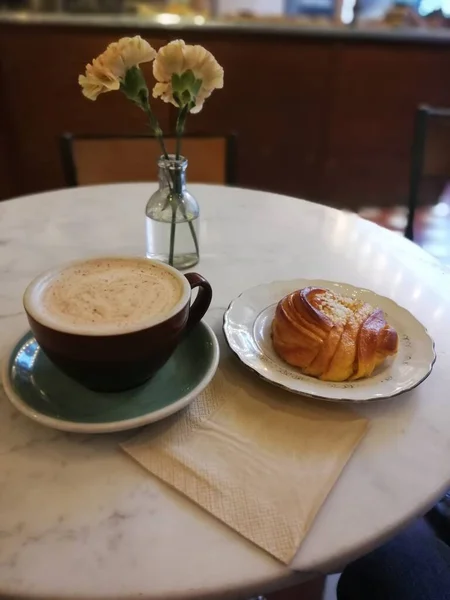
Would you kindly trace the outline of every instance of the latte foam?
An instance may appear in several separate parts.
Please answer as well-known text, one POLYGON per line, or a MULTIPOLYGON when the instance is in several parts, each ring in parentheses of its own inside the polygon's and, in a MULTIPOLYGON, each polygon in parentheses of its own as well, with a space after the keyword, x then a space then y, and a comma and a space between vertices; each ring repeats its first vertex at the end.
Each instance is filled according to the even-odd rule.
POLYGON ((124 333, 128 330, 134 331, 161 320, 170 314, 183 297, 184 289, 179 279, 168 270, 144 259, 108 258, 83 261, 53 272, 35 286, 28 299, 31 308, 37 319, 43 318, 49 325, 64 330, 76 330, 80 328, 88 333, 124 333))

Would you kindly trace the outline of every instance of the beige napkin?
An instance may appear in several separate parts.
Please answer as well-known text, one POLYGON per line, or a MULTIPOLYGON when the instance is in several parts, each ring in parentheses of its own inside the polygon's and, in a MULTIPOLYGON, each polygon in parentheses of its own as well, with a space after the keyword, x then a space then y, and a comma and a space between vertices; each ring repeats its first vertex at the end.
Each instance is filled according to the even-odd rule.
POLYGON ((184 412, 147 428, 121 447, 150 472, 182 493, 239 533, 283 562, 289 564, 309 529, 315 516, 367 428, 367 422, 343 407, 308 401, 248 377, 244 378, 228 373, 221 368, 207 389, 184 412))

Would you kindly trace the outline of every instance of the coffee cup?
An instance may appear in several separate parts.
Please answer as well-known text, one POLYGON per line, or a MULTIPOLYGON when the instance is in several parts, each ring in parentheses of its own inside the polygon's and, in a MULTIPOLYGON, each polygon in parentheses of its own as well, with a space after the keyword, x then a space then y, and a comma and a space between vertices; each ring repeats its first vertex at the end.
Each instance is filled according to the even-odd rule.
POLYGON ((180 342, 203 317, 209 307, 212 296, 211 286, 201 275, 194 273, 182 274, 175 269, 161 262, 140 257, 116 257, 112 256, 80 260, 46 271, 34 279, 26 289, 23 300, 30 327, 41 349, 55 365, 69 376, 86 387, 98 391, 120 391, 143 384, 164 365, 180 342), (198 287, 197 297, 191 305, 191 290, 198 287))

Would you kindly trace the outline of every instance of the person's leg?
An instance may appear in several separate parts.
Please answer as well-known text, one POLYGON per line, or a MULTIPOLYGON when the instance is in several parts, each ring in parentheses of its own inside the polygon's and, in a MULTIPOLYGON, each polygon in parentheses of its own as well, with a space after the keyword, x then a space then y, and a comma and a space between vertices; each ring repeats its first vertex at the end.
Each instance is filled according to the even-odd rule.
POLYGON ((414 525, 388 543, 362 558, 347 566, 344 570, 339 581, 337 591, 338 600, 450 600, 450 549, 441 540, 437 539, 423 521, 417 521, 414 525))
POLYGON ((437 536, 441 539, 448 545, 450 545, 450 492, 447 493, 429 512, 425 517, 427 522, 431 525, 437 536))

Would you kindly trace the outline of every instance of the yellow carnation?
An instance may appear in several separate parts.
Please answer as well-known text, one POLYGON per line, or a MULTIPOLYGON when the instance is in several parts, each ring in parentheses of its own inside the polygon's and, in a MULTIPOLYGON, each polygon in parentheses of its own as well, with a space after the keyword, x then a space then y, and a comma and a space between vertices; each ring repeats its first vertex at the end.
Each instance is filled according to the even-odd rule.
POLYGON ((85 75, 80 75, 78 81, 82 88, 82 92, 88 99, 95 100, 99 94, 119 89, 121 84, 124 80, 128 70, 144 62, 150 62, 155 58, 156 52, 147 42, 139 36, 121 38, 118 42, 111 43, 103 53, 86 66, 86 70, 85 75))
POLYGON ((199 84, 199 88, 195 95, 195 105, 189 110, 194 114, 201 110, 205 99, 209 97, 214 89, 223 88, 224 80, 224 73, 222 68, 211 53, 201 46, 186 45, 183 40, 176 40, 159 49, 153 64, 153 73, 157 82, 153 89, 153 97, 160 97, 163 101, 179 106, 179 104, 175 98, 172 80, 173 75, 181 76, 191 70, 195 79, 199 84))

